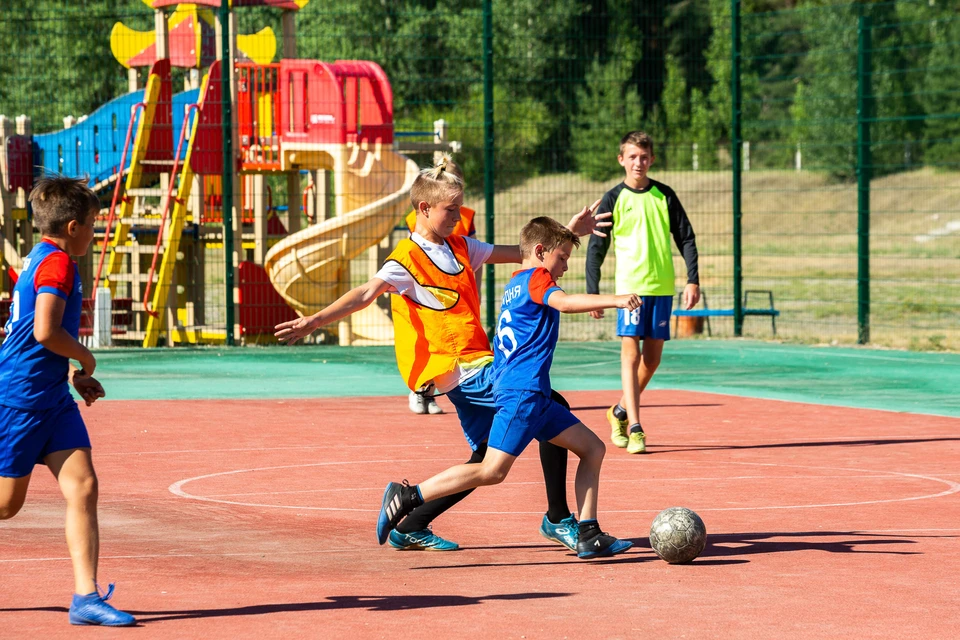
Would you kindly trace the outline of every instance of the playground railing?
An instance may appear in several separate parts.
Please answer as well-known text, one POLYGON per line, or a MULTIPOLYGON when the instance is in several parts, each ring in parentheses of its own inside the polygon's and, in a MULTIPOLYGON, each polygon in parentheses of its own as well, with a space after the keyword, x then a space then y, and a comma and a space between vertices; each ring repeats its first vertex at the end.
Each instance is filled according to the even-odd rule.
POLYGON ((116 216, 116 208, 122 183, 123 174, 132 140, 132 132, 137 120, 137 111, 146 107, 146 102, 138 102, 131 109, 131 116, 128 126, 124 148, 116 174, 116 180, 110 209, 105 230, 97 268, 92 287, 91 298, 95 299, 109 245, 112 226, 116 216))

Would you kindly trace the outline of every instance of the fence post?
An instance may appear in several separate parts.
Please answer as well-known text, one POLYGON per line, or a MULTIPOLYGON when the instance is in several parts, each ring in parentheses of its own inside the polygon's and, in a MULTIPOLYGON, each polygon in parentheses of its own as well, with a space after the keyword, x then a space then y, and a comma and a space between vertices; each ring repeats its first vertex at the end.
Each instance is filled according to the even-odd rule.
POLYGON ((230 4, 222 1, 219 11, 219 20, 222 32, 221 43, 221 77, 223 149, 222 198, 222 219, 224 235, 226 307, 226 345, 234 346, 234 305, 235 299, 234 284, 235 252, 233 232, 233 182, 234 166, 232 142, 232 122, 231 83, 234 72, 230 46, 231 35, 230 30, 230 4))
POLYGON ((743 325, 742 290, 742 258, 741 227, 742 215, 741 204, 742 142, 741 119, 741 0, 731 0, 731 91, 732 113, 731 136, 732 178, 733 235, 733 276, 734 332, 735 336, 741 336, 743 325))
POLYGON ((93 348, 100 348, 112 346, 112 303, 110 290, 106 287, 101 287, 96 290, 94 302, 92 344, 93 348))
POLYGON ((858 344, 867 344, 870 340, 870 272, 869 268, 870 248, 870 187, 872 160, 871 155, 871 121, 873 117, 871 79, 871 17, 862 15, 858 18, 857 95, 857 163, 858 213, 858 344))
MULTIPOLYGON (((494 132, 493 55, 492 0, 483 0, 482 10, 483 22, 484 128, 484 189, 486 226, 485 237, 486 242, 493 244, 495 240, 494 227, 494 132)), ((488 328, 488 336, 492 338, 495 325, 495 271, 493 265, 487 264, 486 269, 486 317, 488 328)))

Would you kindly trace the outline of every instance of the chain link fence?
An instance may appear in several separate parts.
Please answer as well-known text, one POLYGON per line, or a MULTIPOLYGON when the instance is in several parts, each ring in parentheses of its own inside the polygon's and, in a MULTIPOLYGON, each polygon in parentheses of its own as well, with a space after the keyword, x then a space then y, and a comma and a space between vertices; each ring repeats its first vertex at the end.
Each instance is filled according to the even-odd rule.
MULTIPOLYGON (((654 138, 656 161, 649 175, 675 189, 697 233, 701 285, 712 316, 677 323, 681 331, 803 341, 871 344, 920 349, 960 349, 957 308, 960 297, 960 137, 960 20, 942 0, 852 3, 706 0, 499 2, 341 0, 294 3, 234 2, 232 9, 156 2, 17 0, 0 15, 0 39, 9 45, 0 63, 0 114, 6 114, 3 199, 5 293, 36 236, 22 190, 10 190, 11 159, 22 161, 29 138, 29 182, 38 169, 88 177, 104 203, 95 247, 80 262, 86 291, 97 281, 112 292, 113 344, 270 343, 273 323, 318 309, 373 275, 407 229, 409 176, 445 150, 462 166, 477 239, 514 244, 525 221, 543 214, 565 221, 624 179, 617 157, 620 137, 641 128, 654 138), (168 92, 154 99, 164 118, 150 120, 154 138, 138 183, 129 180, 141 118, 130 109, 147 98, 153 64, 169 57, 168 92), (220 94, 205 79, 225 48, 236 64, 219 78, 220 94), (236 165, 216 159, 226 146, 236 165)), ((390 343, 389 301, 383 300, 363 315, 327 328, 317 339, 344 344, 390 343)), ((610 313, 604 321, 571 315, 560 326, 563 340, 600 340, 614 337, 610 313)), ((482 302, 488 322, 496 315, 500 288, 514 269, 505 264, 484 274, 482 302)), ((583 248, 561 284, 570 292, 585 291, 583 248)), ((613 251, 603 265, 601 292, 613 292, 613 251)), ((678 292, 686 281, 684 262, 673 247, 678 292)))

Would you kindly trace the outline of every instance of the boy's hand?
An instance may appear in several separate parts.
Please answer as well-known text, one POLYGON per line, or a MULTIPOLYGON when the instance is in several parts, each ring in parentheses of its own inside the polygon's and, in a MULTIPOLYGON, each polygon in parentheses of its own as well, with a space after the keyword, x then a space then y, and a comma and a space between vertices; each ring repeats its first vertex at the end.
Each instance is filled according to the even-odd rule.
POLYGON ((595 311, 591 311, 589 312, 589 316, 595 319, 602 319, 604 316, 604 311, 602 310, 597 310, 595 311))
POLYGON ((642 301, 641 297, 635 294, 624 294, 616 296, 617 308, 624 309, 632 311, 638 308, 642 305, 642 301))
POLYGON ((578 236, 584 236, 592 234, 602 237, 607 237, 600 229, 612 226, 612 222, 608 219, 612 217, 612 213, 602 213, 595 216, 594 213, 600 204, 601 200, 598 200, 588 207, 584 207, 578 214, 573 217, 567 227, 569 229, 578 236))
POLYGON ((71 382, 86 404, 86 406, 90 406, 99 398, 105 397, 105 392, 101 384, 96 379, 89 376, 83 375, 82 370, 75 370, 71 376, 71 382))
POLYGON ((96 359, 90 351, 84 347, 86 353, 83 358, 78 360, 82 368, 75 374, 77 375, 89 377, 93 375, 96 367, 96 359))
POLYGON ((690 310, 696 305, 700 298, 700 290, 699 285, 690 283, 685 286, 682 296, 685 311, 686 310, 690 310))
POLYGON ((299 340, 310 334, 319 327, 315 316, 305 316, 300 318, 282 323, 275 326, 275 336, 281 342, 287 342, 292 345, 299 340))

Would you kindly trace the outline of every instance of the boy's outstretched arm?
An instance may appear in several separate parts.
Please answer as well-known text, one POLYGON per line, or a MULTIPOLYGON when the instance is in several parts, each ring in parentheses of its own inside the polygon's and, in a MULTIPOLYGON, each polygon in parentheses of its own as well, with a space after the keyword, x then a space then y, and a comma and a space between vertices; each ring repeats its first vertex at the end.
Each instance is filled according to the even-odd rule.
POLYGON ((73 337, 62 325, 63 316, 66 306, 66 300, 54 294, 48 293, 40 293, 36 300, 34 326, 34 338, 45 348, 58 355, 79 362, 84 376, 92 375, 96 366, 96 361, 90 350, 73 337))
POLYGON ((635 294, 611 295, 579 294, 567 294, 561 290, 556 290, 547 297, 547 305, 563 313, 582 313, 611 308, 619 308, 626 309, 631 311, 640 307, 642 303, 641 297, 635 294))
MULTIPOLYGON (((603 230, 611 226, 610 218, 613 213, 594 214, 600 204, 601 200, 597 200, 592 205, 585 207, 571 219, 566 227, 578 236, 594 235, 605 238, 606 234, 603 230)), ((522 262, 522 258, 519 245, 495 245, 489 258, 485 261, 487 264, 518 263, 522 262)))
POLYGON ((275 335, 280 342, 288 342, 292 344, 319 328, 348 316, 355 312, 365 308, 375 301, 377 297, 392 290, 391 285, 381 279, 374 277, 366 283, 352 289, 325 308, 315 314, 276 325, 275 335))

